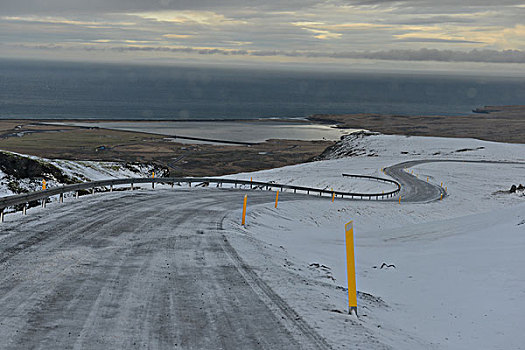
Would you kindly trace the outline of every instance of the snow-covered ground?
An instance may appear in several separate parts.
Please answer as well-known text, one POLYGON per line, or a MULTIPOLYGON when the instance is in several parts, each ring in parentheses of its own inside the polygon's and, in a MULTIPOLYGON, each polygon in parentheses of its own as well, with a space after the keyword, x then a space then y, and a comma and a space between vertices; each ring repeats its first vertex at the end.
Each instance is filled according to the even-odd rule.
MULTIPOLYGON (((61 173, 71 181, 76 182, 80 182, 100 180, 113 178, 146 177, 150 176, 155 169, 154 166, 146 164, 126 164, 115 162, 85 161, 77 161, 54 159, 47 159, 34 156, 19 154, 0 150, 5 154, 10 154, 16 157, 26 158, 47 165, 56 167, 61 173)), ((0 169, 0 196, 5 196, 17 194, 16 189, 24 191, 34 191, 42 189, 43 176, 34 176, 30 178, 24 178, 17 177, 12 174, 7 174, 0 169)), ((45 177, 46 181, 46 186, 50 188, 67 184, 57 179, 54 175, 47 173, 45 177)))
MULTIPOLYGON (((351 201, 320 199, 281 201, 277 210, 272 205, 248 206, 247 226, 239 226, 240 210, 231 214, 226 227, 232 244, 246 261, 293 307, 337 347, 343 349, 349 348, 442 349, 525 349, 525 335, 519 326, 525 322, 525 272, 525 197, 523 193, 506 194, 512 184, 525 183, 525 165, 477 164, 444 162, 422 164, 407 170, 447 187, 449 195, 444 200, 423 204, 351 201), (350 220, 354 221, 359 299, 359 320, 347 315, 344 224, 350 220), (396 266, 381 269, 383 263, 396 266)), ((238 174, 238 178, 275 181, 314 186, 347 189, 342 172, 380 175, 383 167, 407 160, 424 159, 457 159, 525 162, 525 145, 487 142, 477 140, 373 135, 352 135, 331 156, 335 159, 252 173, 238 174), (353 157, 345 158, 344 153, 353 153, 353 157)))
MULTIPOLYGON (((272 204, 251 206, 248 192, 247 226, 239 225, 240 209, 231 213, 224 224, 225 234, 240 256, 291 306, 336 348, 378 349, 525 349, 525 334, 521 330, 525 317, 525 272, 525 193, 507 193, 512 184, 525 183, 525 164, 423 163, 408 170, 430 181, 447 187, 448 195, 444 200, 417 204, 374 201, 344 201, 339 199, 332 203, 329 198, 307 197, 303 200, 286 200, 292 194, 282 193, 277 210, 272 204), (354 220, 359 302, 359 319, 347 315, 347 290, 344 223, 354 220), (383 262, 396 267, 381 268, 383 262)), ((374 192, 391 189, 388 184, 343 178, 342 173, 385 176, 380 169, 403 161, 422 159, 453 159, 525 162, 525 145, 488 142, 470 139, 456 139, 371 135, 361 134, 350 135, 322 161, 251 173, 237 174, 232 177, 333 189, 374 192)), ((150 175, 151 168, 129 173, 118 164, 44 160, 54 164, 71 177, 94 180, 103 178, 150 175)))

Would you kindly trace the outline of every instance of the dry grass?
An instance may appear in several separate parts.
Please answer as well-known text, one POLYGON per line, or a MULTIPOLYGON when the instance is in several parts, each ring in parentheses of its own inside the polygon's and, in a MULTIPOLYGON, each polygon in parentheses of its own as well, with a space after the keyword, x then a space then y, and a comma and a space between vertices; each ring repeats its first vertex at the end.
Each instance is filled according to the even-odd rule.
POLYGON ((101 129, 54 126, 34 124, 30 121, 0 121, 0 149, 48 158, 56 158, 76 160, 94 160, 136 162, 149 162, 168 168, 172 175, 197 176, 207 176, 220 175, 244 171, 254 171, 305 162, 318 155, 334 142, 328 141, 314 141, 274 140, 250 146, 242 145, 227 146, 206 144, 191 145, 176 143, 166 140, 164 136, 141 133, 101 129), (104 146, 105 150, 99 150, 100 146, 104 146), (21 132, 24 136, 15 136, 21 132))

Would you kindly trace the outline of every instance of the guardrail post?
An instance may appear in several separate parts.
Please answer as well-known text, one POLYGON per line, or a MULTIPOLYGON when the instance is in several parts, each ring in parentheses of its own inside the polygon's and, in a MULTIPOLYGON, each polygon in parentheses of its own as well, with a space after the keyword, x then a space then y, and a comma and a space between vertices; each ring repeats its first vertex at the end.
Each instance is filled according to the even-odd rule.
POLYGON ((4 221, 4 212, 2 208, 2 211, 0 213, 0 222, 3 223, 4 221))
POLYGON ((134 185, 132 181, 131 186, 131 191, 135 190, 134 189, 134 185))
POLYGON ((189 186, 190 188, 191 186, 191 181, 188 182, 189 186))
POLYGON ((79 191, 76 191, 75 196, 76 199, 80 198, 79 197, 79 191))
POLYGON ((94 195, 95 191, 95 190, 94 186, 91 190, 91 194, 94 195))
POLYGON ((64 197, 63 193, 61 193, 59 197, 59 203, 63 203, 64 197))
POLYGON ((28 214, 27 213, 27 205, 24 205, 22 209, 23 216, 24 215, 28 214))
POLYGON ((46 207, 46 199, 48 198, 43 198, 42 201, 42 205, 41 203, 43 209, 44 208, 46 207))
POLYGON ((113 192, 113 184, 111 184, 110 187, 110 192, 113 192))

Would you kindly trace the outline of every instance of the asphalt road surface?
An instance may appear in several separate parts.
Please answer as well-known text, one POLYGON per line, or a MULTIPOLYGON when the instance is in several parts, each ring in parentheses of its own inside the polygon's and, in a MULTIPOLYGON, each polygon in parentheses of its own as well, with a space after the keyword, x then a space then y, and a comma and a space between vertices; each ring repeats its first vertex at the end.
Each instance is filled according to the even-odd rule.
MULTIPOLYGON (((412 175, 404 170, 416 165, 424 163, 433 162, 432 160, 421 160, 419 161, 408 161, 391 166, 384 169, 385 173, 393 178, 401 184, 401 190, 400 194, 402 198, 403 203, 408 202, 426 202, 440 199, 441 195, 446 196, 446 192, 442 188, 438 186, 418 178, 414 175, 412 175)), ((397 201, 399 199, 393 199, 397 201)))
MULTIPOLYGON (((221 232, 222 220, 226 213, 241 206, 242 193, 230 190, 209 189, 196 192, 192 190, 135 191, 122 194, 102 194, 34 210, 28 216, 14 215, 0 229, 0 349, 305 349, 327 349, 327 343, 254 273, 235 252, 221 232)), ((254 191, 250 196, 250 204, 273 202, 275 194, 271 192, 254 191)))
POLYGON ((426 159, 424 160, 418 160, 402 162, 389 167, 385 168, 385 174, 389 175, 401 184, 401 192, 402 202, 427 202, 440 199, 441 195, 446 198, 446 193, 444 189, 435 184, 426 182, 426 179, 420 179, 404 170, 417 165, 427 163, 451 162, 462 163, 489 164, 514 164, 525 164, 525 163, 521 162, 491 161, 458 160, 442 159, 438 160, 434 159, 426 159))

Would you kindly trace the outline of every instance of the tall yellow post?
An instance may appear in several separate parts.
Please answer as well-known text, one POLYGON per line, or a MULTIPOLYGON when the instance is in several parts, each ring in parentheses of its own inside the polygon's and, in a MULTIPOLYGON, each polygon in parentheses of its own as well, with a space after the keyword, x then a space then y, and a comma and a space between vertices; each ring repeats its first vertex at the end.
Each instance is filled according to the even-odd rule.
POLYGON ((440 199, 441 201, 443 198, 443 194, 441 192, 440 199))
POLYGON ((46 181, 44 178, 42 181, 42 190, 46 190, 46 181))
POLYGON ((401 196, 399 196, 399 205, 401 202, 401 196))
POLYGON ((346 249, 347 255, 347 264, 348 284, 349 306, 349 313, 357 315, 357 292, 356 283, 355 260, 354 249, 353 226, 353 221, 349 221, 345 226, 346 249))
POLYGON ((155 172, 152 172, 152 178, 155 178, 155 172))
POLYGON ((279 191, 278 189, 276 193, 275 203, 275 207, 276 209, 278 205, 279 191))
POLYGON ((334 202, 335 198, 335 194, 333 191, 332 196, 332 202, 334 202))
POLYGON ((429 181, 429 177, 427 177, 427 183, 429 181))
POLYGON ((242 220, 242 224, 244 227, 245 223, 246 210, 247 204, 247 194, 246 196, 245 194, 243 203, 242 220))

